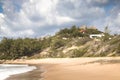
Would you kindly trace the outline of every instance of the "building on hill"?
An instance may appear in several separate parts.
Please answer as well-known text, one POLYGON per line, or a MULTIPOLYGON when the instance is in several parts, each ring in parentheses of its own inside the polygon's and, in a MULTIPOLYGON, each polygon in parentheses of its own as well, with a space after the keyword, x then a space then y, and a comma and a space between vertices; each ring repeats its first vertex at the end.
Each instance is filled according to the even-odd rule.
POLYGON ((84 25, 80 26, 80 29, 86 30, 87 29, 92 29, 97 30, 97 27, 95 26, 89 26, 84 25))
POLYGON ((87 26, 86 25, 82 25, 80 28, 80 33, 84 33, 82 34, 86 33, 87 26))
POLYGON ((88 36, 92 39, 96 38, 100 38, 106 35, 102 34, 104 33, 100 34, 91 34, 88 36))
POLYGON ((94 26, 90 26, 89 29, 93 29, 96 30, 98 29, 94 26))
POLYGON ((82 25, 81 27, 80 25, 80 29, 85 30, 86 30, 87 26, 86 25, 82 25))
POLYGON ((84 33, 83 34, 87 31, 83 29, 82 29, 81 28, 80 33, 84 33))

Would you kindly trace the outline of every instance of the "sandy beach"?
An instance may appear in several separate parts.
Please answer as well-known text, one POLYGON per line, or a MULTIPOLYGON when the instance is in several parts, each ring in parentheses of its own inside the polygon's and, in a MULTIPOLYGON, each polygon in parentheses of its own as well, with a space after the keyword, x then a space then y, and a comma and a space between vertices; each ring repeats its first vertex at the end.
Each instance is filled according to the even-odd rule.
POLYGON ((7 79, 5 80, 42 80, 40 79, 45 80, 120 80, 120 57, 102 57, 100 58, 58 58, 50 59, 52 58, 44 59, 40 59, 24 60, 7 61, 6 62, 6 63, 29 64, 37 66, 37 69, 30 72, 29 72, 22 74, 14 75, 7 79))

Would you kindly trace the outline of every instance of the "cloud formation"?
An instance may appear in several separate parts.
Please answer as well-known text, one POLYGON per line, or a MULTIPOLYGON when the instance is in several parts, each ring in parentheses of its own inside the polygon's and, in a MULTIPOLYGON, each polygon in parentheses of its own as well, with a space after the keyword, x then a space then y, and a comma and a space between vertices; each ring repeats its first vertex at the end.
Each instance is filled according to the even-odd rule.
POLYGON ((4 12, 0 13, 1 33, 3 35, 5 35, 9 37, 31 37, 42 36, 46 35, 53 34, 60 29, 66 27, 68 27, 75 24, 80 26, 81 25, 87 25, 96 26, 101 30, 103 30, 106 25, 109 25, 109 27, 112 31, 112 33, 116 33, 114 32, 120 33, 120 7, 119 5, 120 1, 118 0, 1 0, 0 2, 2 6, 3 11, 4 12))

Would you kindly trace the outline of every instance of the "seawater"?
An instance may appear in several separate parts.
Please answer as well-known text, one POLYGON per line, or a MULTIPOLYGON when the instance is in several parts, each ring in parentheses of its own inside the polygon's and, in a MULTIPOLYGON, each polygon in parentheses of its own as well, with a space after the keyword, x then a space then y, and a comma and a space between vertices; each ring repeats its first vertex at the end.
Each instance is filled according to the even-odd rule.
POLYGON ((7 64, 0 64, 0 80, 4 80, 12 75, 23 73, 34 70, 35 69, 37 68, 34 66, 25 65, 21 65, 7 64))

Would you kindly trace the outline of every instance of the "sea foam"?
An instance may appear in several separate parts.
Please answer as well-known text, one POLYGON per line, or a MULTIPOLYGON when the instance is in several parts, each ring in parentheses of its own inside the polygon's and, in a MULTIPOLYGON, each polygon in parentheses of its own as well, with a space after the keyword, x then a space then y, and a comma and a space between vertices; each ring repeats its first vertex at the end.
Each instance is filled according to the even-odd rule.
POLYGON ((37 68, 35 66, 21 65, 7 64, 0 64, 0 80, 4 80, 12 75, 23 73, 34 70, 35 69, 37 68))

